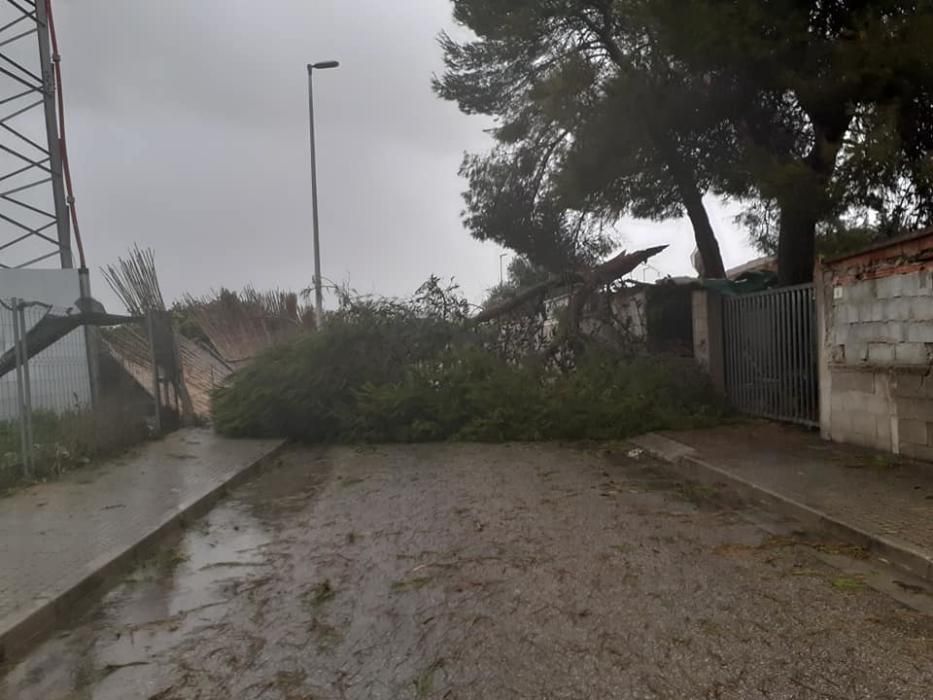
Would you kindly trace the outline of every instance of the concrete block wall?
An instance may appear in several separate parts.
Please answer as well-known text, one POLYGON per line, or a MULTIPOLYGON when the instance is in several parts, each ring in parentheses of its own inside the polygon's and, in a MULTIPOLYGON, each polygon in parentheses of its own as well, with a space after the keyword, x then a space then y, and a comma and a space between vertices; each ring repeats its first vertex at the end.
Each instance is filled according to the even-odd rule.
POLYGON ((896 426, 892 420, 893 414, 889 375, 870 371, 837 369, 832 370, 832 389, 828 402, 831 415, 828 438, 837 441, 895 452, 895 445, 892 438, 896 426))
POLYGON ((896 451, 907 456, 933 461, 933 376, 925 374, 907 374, 902 372, 895 375, 891 390, 894 401, 895 414, 893 420, 896 432, 894 436, 896 451))
MULTIPOLYGON (((635 345, 652 352, 690 356, 694 344, 691 311, 692 285, 665 285, 627 287, 609 294, 600 292, 584 308, 580 328, 583 333, 611 342, 635 345)), ((552 339, 571 300, 567 293, 545 300, 546 319, 543 326, 544 341, 552 339)))
POLYGON ((842 366, 904 366, 929 365, 933 360, 933 270, 922 270, 875 279, 854 280, 838 279, 832 284, 832 293, 827 296, 827 303, 831 304, 829 332, 834 364, 842 366))
POLYGON ((629 291, 617 295, 610 301, 615 319, 624 326, 633 339, 646 340, 648 336, 647 315, 648 298, 645 290, 629 291))
MULTIPOLYGON (((618 330, 624 331, 631 341, 646 341, 648 336, 646 308, 648 303, 646 290, 627 289, 613 296, 610 301, 613 321, 619 325, 618 330)), ((562 319, 571 300, 571 294, 568 292, 545 299, 544 303, 546 317, 542 326, 541 338, 537 341, 542 347, 552 340, 558 331, 562 319)), ((591 309, 584 309, 584 316, 580 325, 581 331, 586 334, 597 335, 606 330, 604 315, 594 314, 591 309)), ((615 336, 606 336, 607 341, 615 336)))
POLYGON ((822 432, 829 439, 866 446, 933 461, 933 231, 823 265, 816 275, 823 341, 821 349, 822 432))
POLYGON ((720 391, 725 392, 725 374, 722 317, 722 296, 713 290, 695 290, 692 294, 693 336, 694 356, 701 368, 709 374, 714 384, 720 391))

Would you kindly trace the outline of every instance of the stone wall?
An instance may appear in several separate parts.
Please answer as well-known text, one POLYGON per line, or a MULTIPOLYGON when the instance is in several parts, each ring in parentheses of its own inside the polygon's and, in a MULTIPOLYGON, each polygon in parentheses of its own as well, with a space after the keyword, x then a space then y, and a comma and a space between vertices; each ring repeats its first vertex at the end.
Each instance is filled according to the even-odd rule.
POLYGON ((824 263, 817 271, 816 279, 821 331, 821 424, 825 438, 862 445, 925 459, 933 459, 933 232, 926 232, 860 253, 824 263))

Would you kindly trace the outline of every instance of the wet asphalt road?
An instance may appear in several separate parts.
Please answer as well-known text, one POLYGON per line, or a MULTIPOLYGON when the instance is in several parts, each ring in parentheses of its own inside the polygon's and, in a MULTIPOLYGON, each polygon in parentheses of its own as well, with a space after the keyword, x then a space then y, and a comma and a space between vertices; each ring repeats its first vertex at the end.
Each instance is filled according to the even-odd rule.
POLYGON ((771 536, 748 521, 749 513, 712 506, 709 494, 666 477, 648 457, 553 446, 440 445, 374 448, 296 449, 165 548, 91 610, 0 678, 2 700, 102 699, 537 698, 802 698, 926 700, 933 696, 933 618, 906 608, 824 563, 814 550, 789 538, 771 536))

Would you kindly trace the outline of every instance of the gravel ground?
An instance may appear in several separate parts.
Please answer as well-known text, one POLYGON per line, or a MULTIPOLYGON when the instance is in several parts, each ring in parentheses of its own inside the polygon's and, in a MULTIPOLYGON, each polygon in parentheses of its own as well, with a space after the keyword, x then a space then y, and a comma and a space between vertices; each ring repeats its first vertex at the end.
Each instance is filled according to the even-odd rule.
POLYGON ((910 610, 828 565, 809 546, 764 532, 748 520, 749 513, 713 505, 715 494, 677 483, 648 458, 619 450, 526 446, 437 445, 374 448, 294 449, 274 468, 244 487, 112 592, 99 605, 0 678, 0 698, 21 700, 65 698, 100 699, 547 698, 809 698, 927 700, 933 687, 933 618, 910 610))

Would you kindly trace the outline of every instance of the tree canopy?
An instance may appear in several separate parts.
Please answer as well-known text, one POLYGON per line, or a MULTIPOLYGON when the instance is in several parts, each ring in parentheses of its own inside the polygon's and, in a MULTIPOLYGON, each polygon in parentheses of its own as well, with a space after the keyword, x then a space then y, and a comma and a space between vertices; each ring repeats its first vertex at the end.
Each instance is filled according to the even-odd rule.
POLYGON ((736 158, 730 168, 741 177, 722 181, 723 189, 731 194, 775 204, 779 215, 778 252, 780 278, 785 284, 806 281, 811 278, 817 234, 821 226, 855 214, 891 226, 914 226, 929 222, 931 198, 929 125, 933 68, 927 43, 933 17, 930 3, 901 0, 769 0, 765 2, 728 2, 724 0, 658 0, 650 4, 660 30, 658 35, 689 73, 702 75, 722 98, 723 118, 736 135, 736 158))
POLYGON ((455 19, 476 34, 471 42, 442 37, 447 71, 434 82, 437 92, 468 112, 495 116, 497 145, 490 154, 468 156, 463 169, 469 181, 466 218, 473 235, 498 241, 548 269, 605 253, 612 239, 605 233, 623 215, 654 219, 689 215, 707 276, 722 275, 722 260, 702 199, 706 192, 733 198, 774 213, 781 282, 790 284, 809 280, 812 272, 818 231, 846 219, 884 235, 933 222, 933 54, 926 45, 933 28, 930 0, 454 0, 455 19))
POLYGON ((609 227, 625 214, 655 219, 689 214, 706 269, 713 277, 724 274, 721 256, 702 198, 711 185, 707 164, 714 160, 716 129, 698 127, 706 118, 702 96, 693 78, 651 66, 658 61, 641 37, 646 30, 636 2, 595 2, 588 0, 559 0, 541 3, 530 0, 454 0, 455 18, 478 36, 475 40, 461 43, 442 35, 446 72, 434 82, 439 96, 456 101, 465 112, 495 116, 497 145, 490 154, 468 156, 462 169, 468 180, 466 222, 475 237, 496 240, 550 270, 606 253, 610 245, 609 227), (695 105, 685 112, 684 103, 695 105))

